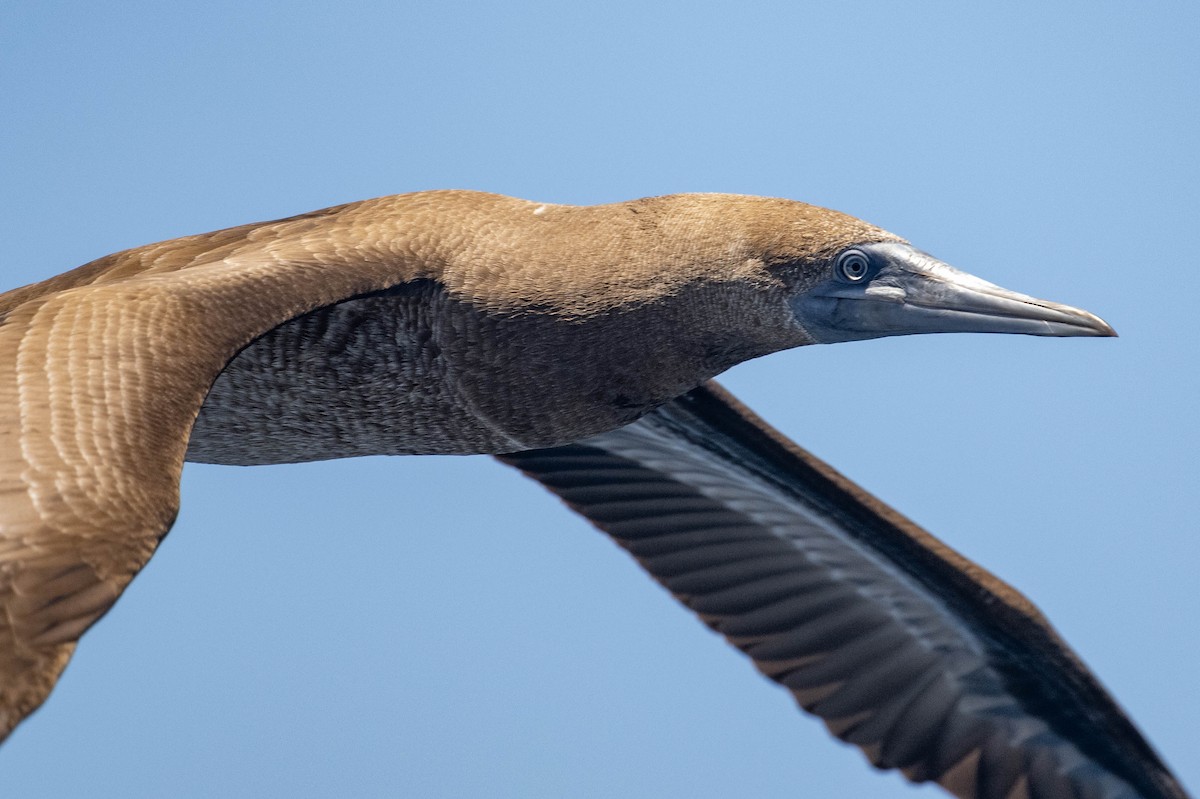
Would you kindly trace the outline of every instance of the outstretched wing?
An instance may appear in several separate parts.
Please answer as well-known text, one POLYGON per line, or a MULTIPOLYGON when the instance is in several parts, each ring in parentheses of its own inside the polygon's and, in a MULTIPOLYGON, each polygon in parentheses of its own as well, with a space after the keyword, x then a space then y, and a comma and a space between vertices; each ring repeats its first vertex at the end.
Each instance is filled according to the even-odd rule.
POLYGON ((518 453, 500 458, 540 482, 625 547, 653 577, 751 659, 760 671, 789 690, 803 708, 820 717, 835 735, 859 747, 876 767, 901 769, 911 781, 933 780, 963 799, 1125 797, 1184 798, 1183 790, 1106 692, 1027 600, 1012 588, 953 551, 760 421, 715 384, 708 384, 619 430, 563 447, 518 453))
POLYGON ((170 527, 178 507, 178 483, 190 430, 209 387, 230 358, 260 334, 307 311, 403 281, 395 261, 362 257, 354 249, 374 240, 368 221, 343 240, 311 235, 313 215, 153 245, 106 258, 46 282, 0 295, 0 741, 46 698, 81 634, 109 608, 170 527))

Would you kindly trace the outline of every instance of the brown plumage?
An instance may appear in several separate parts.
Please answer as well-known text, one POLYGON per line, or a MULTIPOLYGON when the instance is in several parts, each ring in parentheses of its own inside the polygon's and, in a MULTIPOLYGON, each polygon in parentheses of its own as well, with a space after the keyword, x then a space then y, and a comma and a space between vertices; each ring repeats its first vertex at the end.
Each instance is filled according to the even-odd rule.
POLYGON ((945 268, 886 232, 846 215, 790 201, 722 195, 684 195, 593 207, 545 205, 475 192, 431 192, 385 198, 133 249, 0 297, 0 717, 1 737, 44 701, 82 633, 105 612, 152 553, 176 515, 182 462, 275 463, 369 454, 502 453, 628 547, 653 575, 880 766, 903 768, 910 779, 939 781, 958 796, 1184 796, 1181 789, 1108 697, 1024 598, 843 480, 837 490, 853 496, 853 511, 831 505, 827 472, 796 467, 806 459, 747 414, 721 415, 733 402, 713 388, 678 398, 739 361, 818 341, 937 330, 977 329, 1059 335, 1108 335, 1110 328, 1084 312, 1007 293, 1039 327, 1018 329, 1007 309, 979 327, 975 305, 958 305, 931 324, 929 300, 913 304, 918 321, 895 326, 894 314, 916 290, 888 271, 891 261, 993 298, 1003 291, 945 268), (775 529, 790 513, 830 541, 818 544, 775 529), (934 631, 918 632, 900 606, 926 608, 934 631), (860 559, 857 581, 838 580, 840 558, 860 559), (875 272, 838 273, 853 251, 875 272), (827 561, 812 552, 836 545, 846 551, 827 561), (881 672, 880 656, 906 652, 881 672))

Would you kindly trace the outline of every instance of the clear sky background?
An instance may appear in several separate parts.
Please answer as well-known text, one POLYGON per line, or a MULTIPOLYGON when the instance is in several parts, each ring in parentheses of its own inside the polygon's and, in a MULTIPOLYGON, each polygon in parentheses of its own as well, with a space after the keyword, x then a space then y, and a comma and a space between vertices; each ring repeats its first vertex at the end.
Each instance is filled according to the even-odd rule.
MULTIPOLYGON (((0 285, 13 288, 134 245, 384 194, 435 188, 474 188, 552 202, 591 204, 687 190, 780 195, 840 209, 890 229, 952 264, 1015 290, 1081 306, 1102 315, 1121 332, 1118 340, 1058 340, 1000 336, 926 336, 791 351, 737 367, 723 378, 733 391, 793 438, 1034 598, 1192 790, 1200 791, 1197 479, 1200 475, 1197 354, 1200 17, 1196 3, 596 3, 218 2, 202 3, 7 2, 0 12, 0 285)), ((112 612, 88 633, 50 701, 0 749, 0 795, 15 797, 727 797, 915 797, 896 775, 879 776, 652 583, 627 556, 531 482, 485 458, 420 457, 267 468, 188 467, 178 525, 112 612)))

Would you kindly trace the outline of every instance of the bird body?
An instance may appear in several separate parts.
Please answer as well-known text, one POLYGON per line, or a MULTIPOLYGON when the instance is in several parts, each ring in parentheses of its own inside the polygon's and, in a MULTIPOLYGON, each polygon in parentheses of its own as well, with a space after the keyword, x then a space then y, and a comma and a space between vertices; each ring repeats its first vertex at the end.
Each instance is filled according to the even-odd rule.
POLYGON ((183 460, 250 465, 376 454, 496 454, 540 481, 628 548, 662 584, 880 767, 902 768, 912 780, 936 780, 958 796, 1108 796, 1183 797, 1182 789, 1083 666, 1024 597, 821 466, 775 439, 751 415, 722 412, 737 403, 704 382, 739 362, 790 347, 911 333, 967 331, 1104 336, 1113 330, 1088 312, 1015 294, 952 269, 887 232, 844 214, 793 201, 728 195, 680 195, 591 207, 549 205, 472 192, 430 192, 384 198, 127 250, 0 298, 0 737, 43 702, 81 634, 109 608, 172 524, 183 460))
POLYGON ((561 443, 618 426, 741 361, 807 342, 784 303, 785 283, 801 276, 799 267, 856 241, 899 240, 885 232, 847 216, 795 202, 724 195, 679 195, 597 207, 554 206, 471 192, 432 192, 366 201, 289 219, 150 245, 99 260, 33 289, 112 286, 135 293, 144 282, 172 275, 172 303, 193 292, 192 306, 163 312, 193 315, 197 327, 213 328, 204 314, 215 307, 230 340, 213 343, 214 364, 225 370, 205 402, 190 444, 195 459, 224 463, 265 463, 354 455, 502 452, 561 443), (336 396, 367 375, 390 390, 384 398, 364 384, 353 398, 336 396), (354 371, 322 381, 316 373, 344 368, 354 371), (312 295, 307 288, 317 281, 333 291, 312 295), (238 310, 246 313, 245 324, 230 319, 238 310), (309 336, 313 325, 330 335, 309 336))

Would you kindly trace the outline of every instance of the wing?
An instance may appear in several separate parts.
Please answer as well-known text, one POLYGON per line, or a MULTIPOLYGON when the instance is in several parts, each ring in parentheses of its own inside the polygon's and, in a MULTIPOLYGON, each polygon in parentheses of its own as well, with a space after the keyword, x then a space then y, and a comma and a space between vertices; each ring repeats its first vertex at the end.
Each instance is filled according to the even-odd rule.
POLYGON ((500 458, 541 483, 626 548, 648 572, 712 628, 749 656, 760 671, 789 690, 804 709, 820 717, 835 736, 857 745, 878 768, 899 769, 912 781, 934 781, 963 799, 1125 797, 1184 798, 1184 791, 1105 691, 1024 596, 950 549, 763 423, 715 384, 708 384, 619 430, 563 447, 518 453, 500 458))
POLYGON ((0 296, 0 741, 44 700, 68 660, 78 637, 111 606, 130 579, 145 564, 172 523, 178 504, 178 484, 189 432, 207 391, 228 360, 260 334, 307 311, 403 282, 404 259, 367 257, 359 250, 379 238, 368 217, 318 218, 340 213, 336 209, 318 214, 179 240, 111 256, 51 280, 0 296), (314 222, 325 228, 314 236, 314 222))

